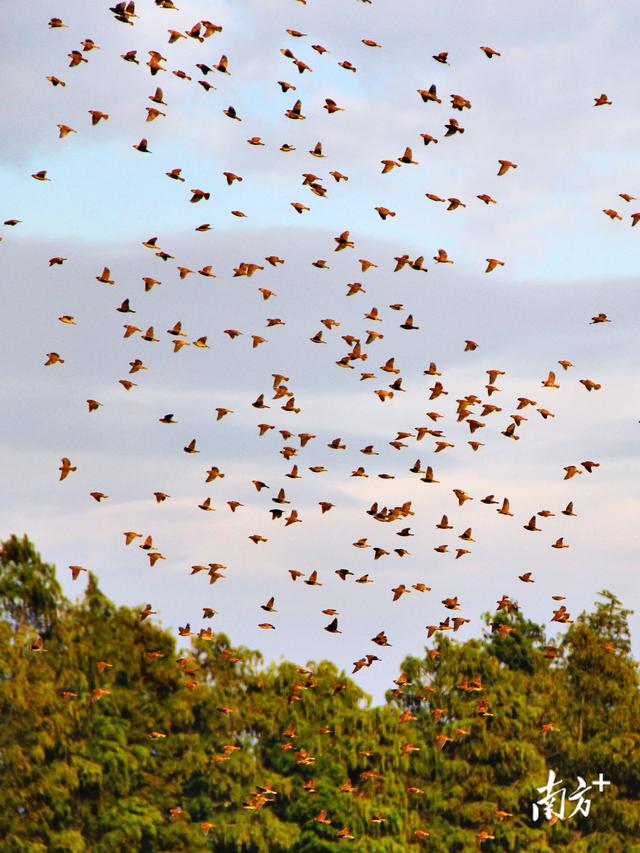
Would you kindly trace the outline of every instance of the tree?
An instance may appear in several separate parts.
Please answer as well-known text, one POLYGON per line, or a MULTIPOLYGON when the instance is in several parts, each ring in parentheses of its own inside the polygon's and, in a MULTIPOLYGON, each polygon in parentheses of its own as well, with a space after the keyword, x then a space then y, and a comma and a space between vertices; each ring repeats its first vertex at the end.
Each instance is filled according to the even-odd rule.
POLYGON ((28 626, 40 633, 46 632, 50 627, 55 617, 56 612, 63 599, 60 587, 55 578, 55 566, 42 562, 40 555, 25 534, 21 540, 13 534, 0 548, 0 616, 11 621, 16 628, 22 629, 28 626))
POLYGON ((4 595, 0 620, 0 782, 3 794, 0 835, 7 853, 109 853, 114 850, 244 853, 317 853, 334 849, 340 829, 353 836, 348 848, 358 853, 398 853, 422 847, 440 853, 478 849, 578 853, 638 852, 637 828, 640 823, 640 698, 637 667, 630 654, 628 612, 611 593, 571 624, 562 640, 546 641, 543 629, 512 608, 484 619, 493 631, 462 643, 440 630, 422 656, 408 657, 384 704, 375 708, 357 684, 327 660, 300 668, 289 662, 265 664, 259 651, 233 646, 226 635, 201 632, 182 650, 168 632, 141 615, 142 607, 118 607, 103 594, 94 575, 89 575, 83 599, 73 604, 61 595, 52 565, 43 564, 29 540, 12 537, 3 547, 0 580, 4 595), (533 820, 531 807, 552 768, 571 794, 581 776, 590 785, 591 813, 553 824, 533 820), (613 784, 600 793, 591 783, 601 774, 613 784))

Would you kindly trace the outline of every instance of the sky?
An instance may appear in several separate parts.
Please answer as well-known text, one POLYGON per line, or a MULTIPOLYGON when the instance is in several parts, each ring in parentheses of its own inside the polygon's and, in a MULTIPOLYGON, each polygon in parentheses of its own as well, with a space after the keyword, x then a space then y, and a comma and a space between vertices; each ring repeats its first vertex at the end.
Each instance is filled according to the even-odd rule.
MULTIPOLYGON (((241 5, 181 0, 178 12, 138 0, 133 27, 116 22, 106 3, 34 0, 26 11, 14 4, 2 13, 9 39, 0 58, 3 98, 0 220, 22 220, 0 228, 0 274, 5 322, 0 345, 4 381, 0 384, 1 535, 27 532, 47 560, 57 563, 66 595, 78 596, 87 580, 70 581, 69 564, 95 572, 104 591, 120 604, 151 604, 168 628, 212 626, 271 660, 332 660, 345 669, 368 652, 384 659, 355 678, 379 702, 407 654, 423 654, 426 628, 449 615, 440 601, 458 595, 466 623, 455 639, 480 636, 482 615, 506 594, 554 637, 565 628, 549 622, 559 593, 573 616, 592 606, 599 590, 610 589, 631 609, 637 606, 638 506, 638 273, 640 230, 630 228, 640 191, 635 141, 640 133, 633 3, 558 2, 545 10, 499 2, 438 3, 342 0, 254 0, 241 5), (471 394, 502 407, 474 434, 484 445, 472 452, 468 424, 456 421, 456 400, 471 394), (411 500, 412 517, 386 525, 366 514, 373 501, 389 508, 411 500), (204 18, 224 28, 201 43, 189 37, 168 45, 168 29, 184 32, 204 18), (268 513, 281 486, 303 522, 286 526, 268 513), (123 545, 128 530, 150 535, 164 557, 152 569, 138 543, 123 545), (273 373, 283 374, 300 413, 284 412, 273 399, 273 373), (209 349, 187 346, 174 354, 169 329, 180 320, 190 342, 206 334, 209 349), (382 403, 376 395, 397 377, 380 369, 393 356, 404 388, 382 403), (213 585, 190 567, 213 562, 227 565, 226 578, 213 585), (342 335, 358 337, 367 360, 335 365, 350 350, 342 335), (394 273, 396 255, 424 256, 427 274, 407 268, 394 273), (163 88, 166 116, 144 121, 157 84, 163 88), (72 69, 67 54, 88 37, 99 46, 72 69), (123 324, 154 328, 158 344, 123 335, 123 324), (409 145, 416 161, 381 175, 381 159, 397 160, 409 145), (415 437, 419 425, 441 430, 451 447, 435 454, 435 436, 415 437), (318 571, 321 588, 290 581, 289 570, 318 571), (420 582, 432 587, 392 602, 391 588, 420 582), (480 501, 488 494, 509 498, 513 518, 480 501), (600 466, 564 481, 564 467, 593 459, 600 466), (202 75, 195 63, 216 64, 224 53, 230 73, 202 75), (217 277, 178 277, 177 265, 199 270, 210 263, 217 277), (304 173, 315 173, 327 193, 321 198, 302 185, 304 173), (410 470, 417 458, 441 482, 428 485, 410 470), (526 416, 512 441, 501 434, 514 412, 526 416), (166 71, 150 76, 147 51, 160 51, 166 71), (539 534, 522 530, 529 517, 545 508, 556 515, 538 519, 539 534), (424 103, 416 91, 435 83, 442 104, 424 103), (342 634, 327 634, 325 608, 336 609, 342 634), (460 560, 452 554, 469 526, 475 540, 460 560), (450 211, 424 194, 459 198, 466 206, 450 211), (243 261, 265 266, 249 278, 232 275, 243 261), (65 455, 79 470, 60 483, 58 468, 65 455), (352 547, 361 537, 391 553, 375 561, 372 548, 352 547), (287 48, 313 69, 302 74, 280 51, 287 48), (171 257, 165 261, 141 244, 152 236, 171 257), (335 252, 335 237, 347 229, 355 247, 335 252), (455 114, 465 132, 444 138, 445 125, 455 114), (490 399, 486 387, 489 369, 504 370, 490 399), (449 108, 454 92, 472 102, 461 114, 449 108), (384 629, 392 646, 381 651, 369 640, 384 629), (210 192, 210 200, 190 204, 191 187, 210 192), (204 473, 213 465, 226 475, 207 486, 204 473), (304 121, 284 117, 299 97, 304 121), (110 116, 94 127, 87 112, 97 108, 110 116), (460 508, 452 489, 464 489, 473 499, 460 508), (429 401, 435 378, 448 394, 429 401), (218 610, 211 624, 201 620, 204 605, 218 610), (344 109, 330 115, 322 107, 328 97, 344 109), (499 158, 518 165, 498 178, 499 158), (383 221, 373 209, 381 205, 397 213, 383 221), (551 369, 561 388, 541 387, 551 369), (275 269, 263 260, 274 253, 286 261, 275 269), (115 285, 95 281, 106 265, 115 285), (578 380, 593 379, 602 387, 589 393, 578 380), (399 450, 390 445, 399 431, 409 433, 399 450), (454 264, 432 261, 442 246, 454 264), (184 184, 165 177, 174 168, 182 169, 184 184), (55 89, 45 78, 53 73, 67 84, 55 89), (344 583, 334 573, 340 567, 355 572, 344 583), (486 257, 505 261, 487 275, 486 257), (516 412, 518 396, 538 404, 516 412), (78 131, 59 140, 60 122, 78 131), (136 314, 115 311, 127 297, 136 314), (259 610, 274 595, 277 614, 259 610), (288 462, 280 452, 285 444, 298 452, 288 462), (573 499, 577 518, 559 513, 573 499), (444 513, 454 530, 435 529, 444 513), (51 351, 65 362, 43 367, 51 351), (143 276, 162 282, 145 293, 143 276), (129 376, 133 359, 149 368, 129 376), (410 313, 418 330, 399 328, 410 313), (139 66, 120 59, 136 49, 139 66), (485 192, 498 201, 487 206, 476 198, 485 192), (244 178, 228 187, 225 170, 244 178), (263 393, 269 410, 250 406, 263 393), (151 154, 133 150, 144 136, 151 154), (199 455, 182 450, 195 437, 199 455), (349 177, 338 183, 328 174, 335 169, 349 177), (323 159, 307 153, 322 141, 323 159), (365 345, 370 328, 384 336, 365 345), (502 54, 487 60, 481 44, 502 54), (442 376, 423 375, 433 361, 442 376), (88 397, 104 404, 90 415, 88 397), (593 107, 602 92, 613 104, 593 107), (363 273, 359 257, 378 265, 363 273), (233 412, 216 422, 216 406, 233 412), (45 168, 50 183, 30 177, 45 168), (363 317, 375 306, 382 322, 363 317), (303 449, 298 434, 316 435, 303 449), (215 512, 197 508, 209 496, 215 512), (301 479, 285 477, 296 462, 301 479), (561 535, 570 548, 550 548, 561 535), (241 122, 223 114, 232 104, 241 122), (590 323, 602 311, 612 322, 590 323), (258 423, 275 426, 259 438, 258 423), (157 505, 154 490, 172 496, 157 505), (49 29, 54 15, 68 26, 49 29), (365 291, 346 296, 354 281, 365 291), (347 449, 327 447, 338 436, 347 449), (431 59, 447 50, 447 65, 431 59), (439 140, 425 147, 421 132, 439 140), (517 580, 531 570, 535 584, 517 580), (373 584, 353 583, 368 572, 373 584), (324 344, 309 341, 322 328, 324 344), (138 383, 126 392, 119 378, 138 383), (226 500, 244 504, 232 514, 226 500), (278 80, 296 85, 283 94, 278 80), (298 215, 292 201, 311 208, 298 215), (250 481, 269 484, 259 494, 250 481), (251 335, 267 338, 253 349, 251 335), (171 412, 177 424, 158 422, 171 412), (324 515, 317 502, 334 503, 324 515), (89 492, 109 495, 98 504, 89 492)), ((631 617, 636 654, 640 621, 631 617)))

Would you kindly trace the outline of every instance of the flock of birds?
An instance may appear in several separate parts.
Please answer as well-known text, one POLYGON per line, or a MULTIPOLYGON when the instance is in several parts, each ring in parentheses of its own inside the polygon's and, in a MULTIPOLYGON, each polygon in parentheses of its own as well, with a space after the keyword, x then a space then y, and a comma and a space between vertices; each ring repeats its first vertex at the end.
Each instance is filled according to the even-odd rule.
MULTIPOLYGON (((279 423, 273 415, 276 407, 286 414, 288 425, 303 407, 287 373, 273 373, 269 388, 248 402, 260 419, 255 426, 258 439, 276 430, 283 440, 278 452, 291 467, 286 474, 292 488, 251 480, 257 496, 264 491, 274 496, 265 517, 286 527, 304 522, 295 502, 294 481, 305 476, 319 477, 329 469, 307 458, 317 441, 339 454, 348 449, 342 438, 295 431, 279 423)), ((456 399, 455 420, 469 428, 468 446, 475 455, 486 445, 480 440, 499 419, 496 431, 506 440, 517 442, 525 435, 528 417, 553 422, 552 400, 560 387, 559 376, 581 384, 588 394, 600 392, 601 382, 585 376, 572 380, 574 364, 564 356, 540 380, 540 400, 521 395, 503 406, 494 403, 504 369, 487 368, 483 388, 456 399)), ((383 406, 389 406, 404 393, 402 370, 391 355, 376 370, 364 365, 396 315, 400 315, 399 329, 409 334, 421 330, 412 310, 400 301, 391 303, 387 316, 375 306, 362 310, 370 326, 365 335, 343 333, 345 353, 334 363, 370 388, 383 406)), ((446 436, 446 417, 439 409, 449 391, 435 361, 422 369, 429 382, 428 409, 421 424, 398 429, 387 443, 397 451, 425 446, 425 453, 450 453, 456 445, 446 436)), ((121 59, 153 79, 163 72, 211 93, 232 73, 234 62, 226 55, 194 65, 196 70, 168 69, 163 51, 151 48, 144 59, 134 50, 124 50, 121 59)), ((414 535, 410 526, 415 515, 411 498, 392 506, 381 497, 365 509, 370 524, 390 525, 404 545, 393 548, 368 541, 373 534, 357 535, 352 546, 371 555, 372 561, 411 557, 404 544, 414 535)), ((470 554, 475 540, 473 528, 463 522, 453 541, 445 535, 455 530, 446 512, 429 523, 443 538, 433 551, 459 559, 470 554)), ((284 79, 276 82, 284 94, 295 92, 315 70, 292 47, 306 44, 307 34, 292 28, 285 30, 291 46, 279 50, 296 74, 297 85, 284 79)), ((85 38, 68 55, 69 81, 52 74, 45 78, 55 90, 73 86, 77 75, 91 73, 91 53, 101 48, 92 38, 85 38)), ((162 341, 153 322, 136 323, 137 310, 128 296, 119 303, 124 338, 154 346, 162 341)), ((426 627, 427 639, 446 631, 456 632, 471 621, 460 614, 464 606, 457 595, 442 599, 443 615, 426 627)), ((168 45, 184 40, 208 47, 209 40, 223 37, 223 26, 201 19, 185 30, 168 28, 168 45)), ((461 115, 446 120, 442 137, 421 133, 421 144, 429 146, 465 133, 460 117, 473 106, 465 96, 450 93, 450 111, 461 115)), ((194 270, 163 248, 158 236, 150 236, 141 245, 162 262, 174 261, 180 281, 191 275, 216 278, 213 262, 194 270)), ((545 520, 558 514, 570 522, 577 514, 569 494, 565 506, 534 508, 521 519, 526 534, 543 532, 545 520)), ((513 518, 508 496, 468 494, 462 487, 450 489, 463 516, 465 503, 475 500, 505 518, 513 518)), ((324 179, 310 170, 300 176, 305 201, 291 200, 291 209, 301 216, 308 212, 314 199, 329 195, 324 179)), ((124 530, 124 546, 138 545, 153 567, 166 557, 149 531, 124 530)), ((230 274, 233 278, 258 276, 267 269, 276 272, 287 260, 275 253, 257 261, 239 261, 230 274)), ((168 118, 171 106, 163 88, 154 84, 144 109, 148 124, 168 118)), ((208 336, 190 338, 179 320, 165 331, 175 354, 185 347, 209 349, 208 336)), ((126 392, 145 388, 141 378, 149 368, 142 357, 132 357, 128 375, 115 379, 126 392)), ((400 253, 388 262, 389 272, 427 272, 426 257, 400 253)), ((401 144, 401 155, 380 160, 382 175, 417 164, 411 144, 401 144)), ((405 466, 419 484, 439 484, 435 467, 419 458, 405 466)), ((390 589, 390 604, 411 593, 428 593, 431 588, 423 581, 405 581, 390 589)), ((115 21, 130 27, 138 20, 134 2, 120 2, 109 9, 115 21)), ((291 582, 318 588, 327 582, 316 570, 288 569, 291 582)), ((226 577, 227 565, 215 562, 191 566, 191 575, 206 573, 211 585, 226 577)), ((309 341, 321 346, 343 321, 329 315, 319 319, 319 329, 309 341)), ((598 460, 574 460, 564 468, 564 480, 596 472, 598 460)), ((549 621, 564 624, 572 621, 562 595, 554 595, 549 621)), ((357 251, 352 229, 346 228, 334 236, 333 252, 357 251)), ((434 83, 416 91, 428 111, 444 103, 434 83)), ((374 577, 338 567, 334 573, 342 583, 374 584, 374 577)), ((303 94, 282 111, 287 121, 303 121, 306 101, 303 94)), ((255 791, 244 805, 258 810, 276 795, 267 787, 255 791)), ((467 205, 461 199, 426 193, 428 201, 454 211, 467 205)), ((496 157, 497 177, 515 180, 518 163, 496 157)), ((371 666, 381 658, 365 649, 353 663, 353 674, 371 666)), ((59 478, 62 482, 79 471, 71 453, 60 461, 59 478)), ((109 114, 87 103, 91 128, 98 128, 110 119, 109 114)), ((341 634, 338 610, 325 607, 327 633, 341 634)), ((204 485, 224 480, 226 472, 213 465, 201 471, 204 485)), ((177 631, 181 637, 212 638, 211 627, 193 631, 189 621, 177 631)), ((313 681, 313 672, 300 668, 306 679, 294 688, 289 700, 297 701, 313 681)), ((99 285, 117 286, 110 268, 101 264, 95 278, 99 285)), ((209 202, 209 189, 189 188, 189 204, 209 202)), ((360 257, 357 262, 363 276, 387 262, 360 257)), ((48 352, 43 365, 63 370, 64 353, 48 352)), ((459 727, 455 733, 438 735, 436 749, 469 733, 459 727)), ((197 687, 197 680, 185 657, 180 665, 189 689, 197 687)), ((327 96, 322 107, 329 116, 337 116, 346 109, 327 96)), ((190 186, 178 166, 164 173, 174 184, 190 186)), ((479 48, 489 61, 508 61, 497 49, 484 45, 479 48)), ((256 299, 269 304, 278 294, 267 286, 259 286, 256 299)), ((507 594, 497 602, 497 611, 511 612, 519 606, 507 594)), ((141 154, 153 156, 153 145, 144 137, 131 146, 141 154)), ((264 531, 246 530, 247 537, 258 547, 269 541, 264 531)), ((434 264, 454 264, 446 249, 440 247, 432 257, 434 264)), ((506 265, 503 259, 486 257, 485 273, 493 273, 506 265)), ((230 104, 222 111, 231 121, 251 123, 230 104)), ((310 45, 319 62, 328 62, 330 51, 321 44, 310 45)), ((330 494, 317 507, 322 517, 330 515, 335 505, 330 494)), ((61 121, 57 126, 60 141, 80 132, 61 121)), ((360 282, 347 284, 346 299, 367 293, 360 282)), ((270 618, 278 612, 274 596, 258 606, 270 618)), ((491 629, 503 636, 514 630, 508 622, 496 619, 491 629)), ((384 629, 370 639, 378 649, 391 645, 384 629)), ((307 153, 318 162, 327 157, 319 140, 307 153)), ((162 284, 153 274, 142 277, 145 293, 162 284)), ((242 175, 226 170, 223 175, 229 188, 244 180, 242 175)), ((56 183, 46 168, 32 173, 34 181, 56 183)), ((328 173, 337 187, 350 178, 335 167, 328 173)), ((268 345, 268 338, 256 332, 250 335, 252 349, 268 345)), ((269 143, 251 134, 245 142, 258 152, 269 143)), ((397 216, 394 210, 379 204, 374 210, 382 220, 397 216)), ((383 45, 366 36, 360 44, 384 55, 383 45)), ((234 415, 233 409, 221 405, 215 409, 217 422, 234 415)), ((87 398, 88 413, 98 417, 104 403, 87 398)), ((379 454, 372 442, 358 450, 369 461, 379 454)), ((611 322, 604 312, 595 312, 590 321, 595 327, 611 322)), ((244 503, 229 497, 226 511, 241 514, 244 503)), ((487 208, 499 201, 483 191, 475 198, 487 208)), ((347 74, 361 73, 351 61, 344 59, 337 63, 347 74)), ((483 692, 477 676, 470 676, 464 690, 483 692)), ((199 454, 197 435, 182 448, 186 454, 199 454)), ((571 547, 563 535, 548 544, 557 551, 571 547)), ((267 317, 267 330, 287 325, 282 317, 267 317)), ((69 328, 78 325, 74 314, 63 314, 57 319, 69 328)), ((209 495, 197 506, 206 513, 217 509, 209 495)), ((166 12, 176 10, 172 0, 155 0, 155 5, 166 12)), ((363 464, 355 465, 351 477, 372 477, 363 464)), ((141 622, 156 613, 150 602, 138 613, 141 622)), ((88 570, 80 565, 69 565, 73 581, 88 570)), ((48 260, 50 268, 62 266, 68 258, 56 255, 48 260)), ((611 106, 611 100, 604 93, 595 99, 595 107, 611 106)), ((517 575, 523 585, 536 582, 532 571, 517 575)), ((56 16, 47 23, 52 31, 68 26, 56 16)), ((107 686, 94 689, 92 700, 97 701, 110 692, 107 686)), ((158 418, 163 426, 178 423, 172 412, 158 418)), ((491 716, 486 700, 479 699, 478 715, 491 716)), ((153 497, 159 504, 170 500, 170 494, 156 490, 153 497)), ((433 61, 448 66, 448 52, 435 53, 433 61)), ((100 504, 110 497, 96 489, 89 496, 100 504)), ((312 260, 314 268, 331 269, 327 258, 312 260)), ((245 333, 231 327, 223 332, 233 341, 245 333)), ((402 673, 393 688, 400 693, 409 681, 402 673)), ((478 341, 464 340, 464 352, 478 350, 478 341)), ((203 606, 202 619, 212 619, 217 610, 203 606)), ((237 747, 231 744, 217 760, 227 760, 237 747)), ((285 156, 296 149, 285 142, 278 148, 285 156)), ((261 630, 275 630, 274 621, 260 621, 261 630)), ((395 472, 375 474, 382 481, 395 479, 395 472)), ((100 674, 112 666, 107 660, 96 663, 100 674)), ((351 839, 347 826, 338 832, 337 839, 351 839)), ((623 219, 615 209, 603 210, 613 220, 623 219)), ((557 657, 560 649, 547 645, 547 657, 557 657)), ((296 753, 299 764, 309 760, 303 748, 296 753)), ((331 823, 324 810, 315 819, 321 823, 331 823)), ((290 748, 295 734, 288 730, 283 735, 290 748)), ((484 829, 478 836, 479 842, 494 837, 484 829)), ((206 221, 194 230, 204 233, 212 228, 206 221)), ((628 205, 635 198, 626 192, 619 196, 628 205)), ((32 644, 33 651, 44 651, 41 639, 32 644)), ((19 219, 6 219, 4 226, 19 226, 19 219)), ((236 208, 230 214, 240 219, 248 215, 236 208)), ((552 731, 556 724, 544 722, 542 732, 552 731)), ((630 214, 633 227, 640 219, 640 212, 630 214)), ((77 694, 65 689, 64 699, 73 700, 77 694)), ((416 838, 428 837, 428 830, 417 830, 416 838)), ((150 732, 151 737, 165 737, 163 732, 150 732)), ((233 714, 235 709, 220 708, 222 713, 233 714)), ((502 821, 510 814, 498 811, 502 821)), ((160 655, 151 649, 150 660, 160 655)), ((173 819, 183 811, 177 807, 173 819)))

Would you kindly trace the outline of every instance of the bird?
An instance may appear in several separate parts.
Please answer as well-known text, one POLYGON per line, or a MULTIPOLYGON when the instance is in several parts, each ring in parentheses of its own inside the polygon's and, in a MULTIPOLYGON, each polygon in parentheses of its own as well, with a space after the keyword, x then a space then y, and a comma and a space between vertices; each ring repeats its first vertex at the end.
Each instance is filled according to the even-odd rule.
POLYGON ((395 168, 399 168, 401 165, 398 161, 389 159, 385 159, 380 161, 383 166, 382 174, 387 174, 395 168))
POLYGON ((449 203, 446 209, 448 211, 456 210, 460 207, 466 208, 466 204, 464 204, 460 199, 453 197, 446 199, 449 203))
POLYGON ((578 380, 586 389, 588 392, 597 391, 601 390, 601 384, 594 381, 588 378, 578 380))
POLYGON ((509 516, 513 515, 510 510, 510 502, 508 498, 504 498, 502 504, 500 508, 496 510, 499 514, 509 516))
POLYGON ((81 572, 87 573, 87 569, 79 565, 69 565, 69 569, 71 572, 73 581, 76 581, 79 576, 81 572))
POLYGON ((98 688, 93 689, 91 696, 91 701, 94 703, 98 701, 112 692, 106 688, 98 688))
POLYGON ((83 63, 87 63, 88 61, 82 54, 79 50, 73 50, 67 55, 69 59, 70 57, 69 67, 76 67, 83 63))
POLYGON ((75 129, 65 124, 59 124, 57 125, 59 132, 59 138, 62 139, 69 135, 71 133, 78 133, 75 129))
POLYGON ((487 266, 485 272, 490 273, 499 266, 505 266, 505 262, 501 260, 493 258, 486 258, 487 266))
POLYGON ((467 99, 460 95, 456 94, 450 94, 451 102, 451 108, 461 112, 465 109, 471 109, 471 102, 467 99))
POLYGON ((407 164, 418 165, 418 162, 413 159, 413 155, 411 147, 406 147, 404 152, 398 159, 399 163, 407 164))
POLYGON ((444 137, 448 137, 456 134, 457 133, 463 134, 466 130, 461 126, 456 118, 450 118, 448 123, 445 124, 446 132, 444 137))
POLYGON ((330 825, 332 821, 327 817, 328 811, 327 809, 322 809, 318 814, 313 817, 314 822, 326 825, 330 825))
POLYGON ((60 481, 66 479, 70 473, 73 473, 77 471, 77 466, 72 465, 70 459, 64 456, 61 460, 61 464, 59 468, 60 474, 60 481))
POLYGON ((153 610, 151 604, 147 603, 143 609, 138 613, 139 619, 141 622, 148 618, 149 616, 157 614, 157 611, 153 610))
POLYGON ((91 117, 91 122, 93 126, 99 125, 100 121, 105 121, 109 120, 109 115, 100 110, 96 109, 91 109, 87 111, 91 117))
MULTIPOLYGON (((344 111, 344 108, 338 106, 334 100, 329 98, 325 98, 325 103, 323 107, 330 115, 340 111, 344 111)), ((356 70, 352 66, 348 69, 354 71, 356 70)))
MULTIPOLYGON (((185 182, 185 178, 182 176, 181 171, 182 172, 181 168, 174 168, 165 173, 166 176, 176 181, 185 182)), ((196 191, 191 191, 194 192, 196 191)))
POLYGON ((437 92, 436 85, 432 84, 428 89, 418 89, 417 92, 422 97, 423 102, 427 102, 431 101, 440 104, 442 103, 441 99, 437 96, 437 92))
POLYGON ((498 176, 502 176, 506 174, 510 169, 514 169, 518 168, 518 164, 512 162, 508 160, 502 159, 498 159, 499 166, 499 170, 497 174, 498 176))
POLYGON ((564 470, 566 471, 564 479, 566 480, 570 479, 575 476, 583 473, 577 466, 573 465, 568 465, 570 466, 565 466, 564 470))
POLYGON ((304 120, 305 118, 301 111, 302 109, 302 103, 300 99, 298 99, 291 108, 285 111, 285 117, 294 120, 304 120))
POLYGON ((407 588, 404 584, 401 584, 391 590, 393 593, 393 602, 398 601, 403 595, 411 592, 411 590, 407 588))
POLYGON ((438 254, 432 258, 438 263, 445 263, 452 264, 455 262, 448 257, 448 253, 444 249, 440 248, 442 249, 438 249, 438 254))
POLYGON ((95 277, 97 281, 111 285, 115 285, 115 281, 111 277, 110 269, 105 266, 101 274, 95 277))

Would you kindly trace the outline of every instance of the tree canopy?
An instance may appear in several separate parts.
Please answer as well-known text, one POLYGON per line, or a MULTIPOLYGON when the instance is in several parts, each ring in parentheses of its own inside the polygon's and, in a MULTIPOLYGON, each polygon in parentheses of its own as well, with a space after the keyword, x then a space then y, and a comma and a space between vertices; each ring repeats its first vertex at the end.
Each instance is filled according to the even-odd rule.
POLYGON ((392 853, 421 848, 431 851, 501 850, 554 851, 640 851, 640 695, 637 664, 631 656, 626 608, 606 589, 591 612, 580 615, 559 640, 546 637, 543 628, 526 619, 515 604, 487 615, 485 636, 460 643, 441 630, 421 655, 408 657, 383 705, 374 707, 356 682, 327 661, 302 667, 289 662, 265 664, 259 651, 233 646, 226 635, 203 629, 183 648, 139 606, 118 607, 103 594, 92 574, 78 604, 64 598, 52 565, 43 562, 30 540, 13 536, 1 545, 0 565, 0 779, 4 806, 0 814, 0 838, 7 853, 72 853, 121 850, 321 853, 341 841, 353 850, 392 853), (532 810, 552 770, 567 792, 563 815, 559 796, 535 821, 532 810), (582 778, 591 808, 573 815, 582 778), (593 786, 599 775, 611 784, 593 786))

